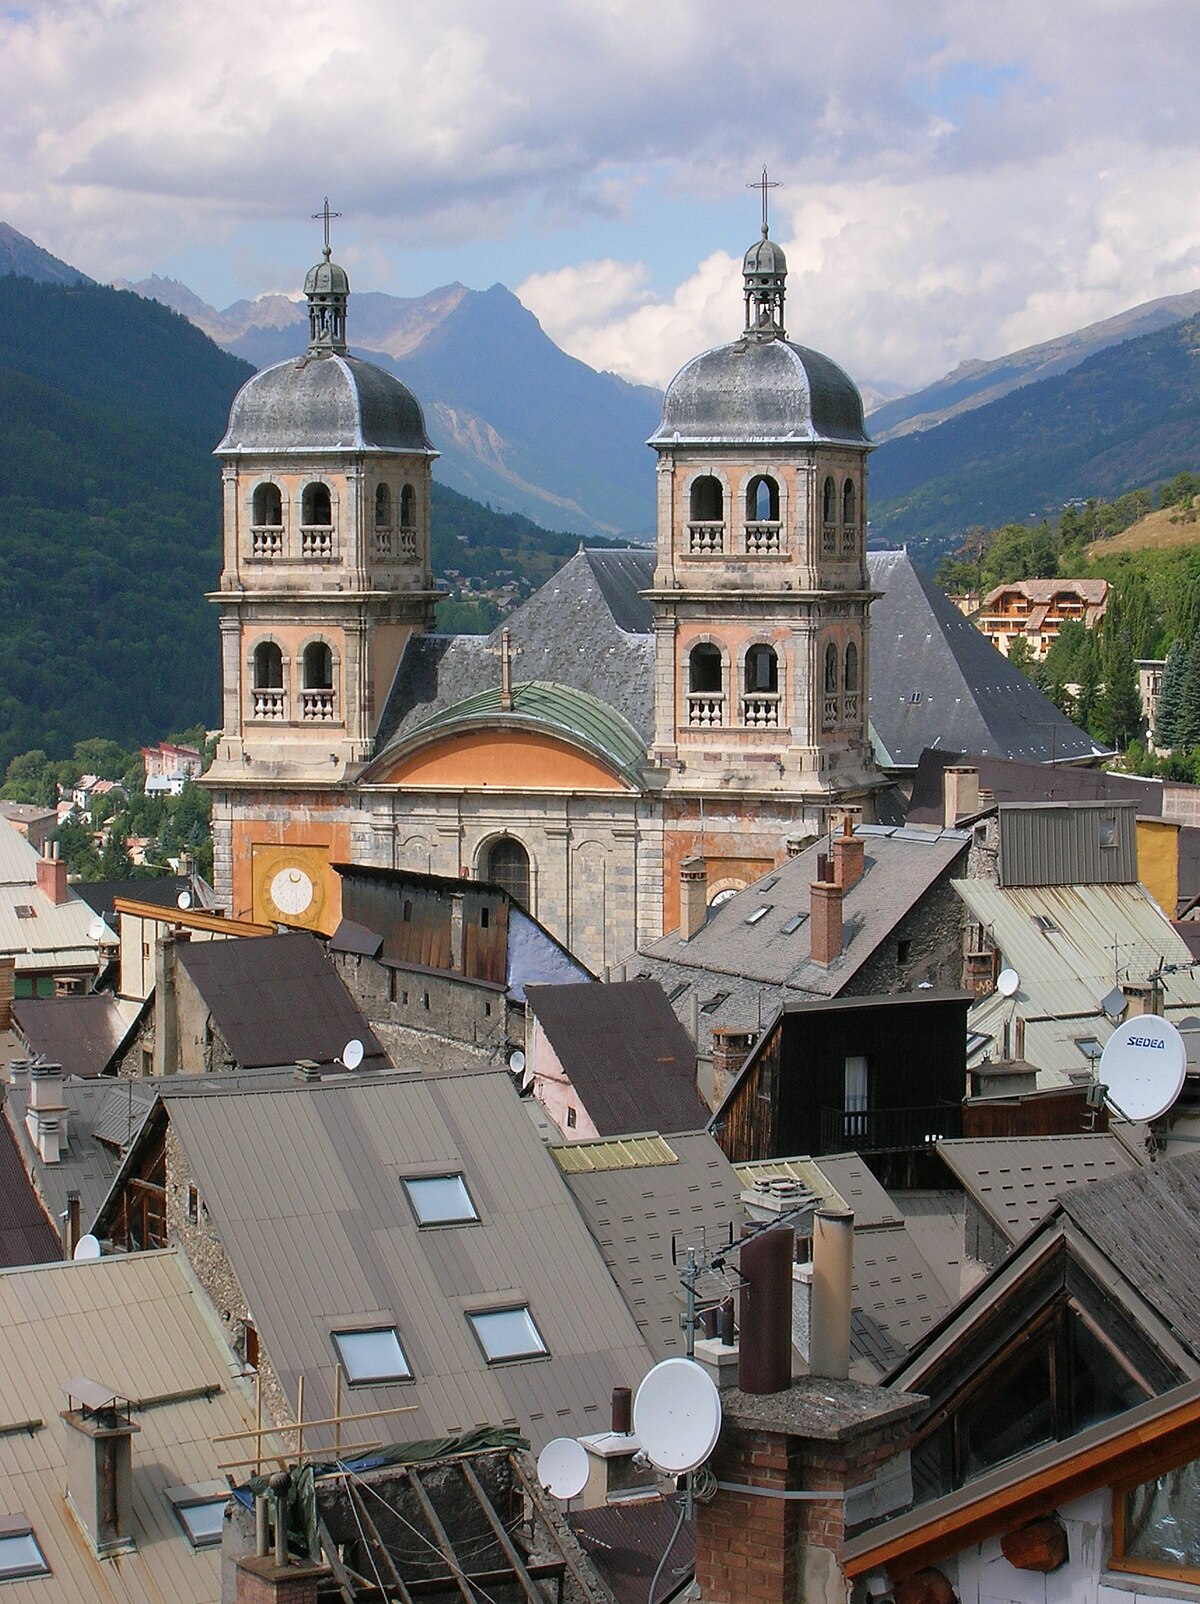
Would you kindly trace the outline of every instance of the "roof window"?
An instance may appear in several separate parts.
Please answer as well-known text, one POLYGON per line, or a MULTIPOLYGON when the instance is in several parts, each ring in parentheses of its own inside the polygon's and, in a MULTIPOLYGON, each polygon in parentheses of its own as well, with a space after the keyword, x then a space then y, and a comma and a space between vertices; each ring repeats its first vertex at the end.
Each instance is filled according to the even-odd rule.
POLYGON ((763 919, 770 912, 773 905, 767 904, 761 906, 753 911, 744 921, 746 925, 755 925, 763 919))
POLYGON ((19 1515, 0 1519, 0 1581, 49 1575, 51 1571, 31 1526, 26 1517, 19 1515))
POLYGON ((345 1375, 352 1385, 379 1384, 413 1379, 412 1373, 394 1326, 377 1328, 332 1332, 332 1339, 345 1375))
POLYGON ((1088 1063, 1095 1063, 1102 1055, 1103 1050, 1098 1039, 1092 1036, 1076 1039, 1075 1044, 1088 1063))
POLYGON ((200 1549, 217 1545, 221 1541, 225 1510, 229 1497, 228 1489, 206 1494, 195 1488, 176 1488, 167 1490, 165 1494, 192 1547, 200 1549))
POLYGON ((528 1305, 468 1314, 467 1317, 489 1363, 495 1363, 548 1355, 549 1351, 530 1313, 528 1305))
POLYGON ((36 909, 32 905, 24 904, 18 904, 14 906, 14 911, 17 918, 23 920, 33 919, 37 917, 36 909))
POLYGON ((1042 914, 1032 916, 1035 924, 1043 934, 1060 933, 1059 928, 1056 923, 1050 916, 1042 914))
POLYGON ((808 912, 800 912, 795 915, 782 926, 782 934, 789 935, 795 933, 806 921, 809 916, 808 912))
POLYGON ((421 1227, 478 1222, 479 1216, 461 1172, 438 1176, 403 1179, 403 1184, 418 1223, 421 1227))
POLYGON ((727 991, 719 991, 700 1005, 700 1011, 706 1013, 712 1013, 718 1010, 731 994, 727 991))

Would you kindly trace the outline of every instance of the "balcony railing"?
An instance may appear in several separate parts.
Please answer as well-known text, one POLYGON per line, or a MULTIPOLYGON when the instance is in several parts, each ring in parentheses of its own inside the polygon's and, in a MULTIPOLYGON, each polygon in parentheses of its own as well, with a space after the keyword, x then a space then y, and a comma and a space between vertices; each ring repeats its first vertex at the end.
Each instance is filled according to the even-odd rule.
POLYGON ((915 1107, 867 1110, 822 1109, 820 1119, 821 1151, 825 1153, 852 1150, 861 1153, 914 1150, 929 1146, 942 1139, 959 1137, 962 1133, 962 1106, 957 1102, 915 1107))
POLYGON ((822 710, 822 728, 827 730, 835 728, 839 721, 839 698, 835 695, 826 694, 823 699, 822 710))
POLYGON ((723 521, 691 521, 688 526, 689 543, 688 548, 689 555, 702 556, 721 554, 724 550, 725 538, 725 526, 723 521))
POLYGON ((822 531, 822 555, 833 556, 837 554, 838 526, 833 523, 824 523, 822 531))
POLYGON ((756 693, 743 696, 741 703, 741 724, 746 727, 757 728, 778 727, 780 698, 778 693, 756 693))
POLYGON ((334 532, 332 526, 301 526, 301 555, 304 560, 325 561, 332 561, 334 550, 334 532))
POLYGON ((777 521, 758 521, 745 524, 745 550, 747 555, 758 556, 778 554, 782 548, 781 524, 777 521))
POLYGON ((850 524, 842 527, 841 538, 842 556, 853 556, 858 548, 858 525, 850 524))
POLYGON ((255 689, 252 694, 252 715, 255 720, 274 721, 284 721, 286 717, 286 692, 281 688, 276 689, 255 689))
POLYGON ((373 551, 376 559, 386 561, 393 559, 395 552, 395 544, 394 531, 389 528, 377 528, 373 532, 373 551))
POLYGON ((859 715, 859 692, 846 692, 843 694, 842 705, 843 721, 847 724, 857 722, 859 715))
POLYGON ((415 528, 403 527, 398 532, 399 551, 402 557, 415 557, 417 550, 417 532, 415 528))
POLYGON ((281 557, 283 553, 284 533, 282 526, 251 526, 251 557, 257 559, 269 559, 281 557))
POLYGON ((701 693, 688 693, 688 726, 694 728, 721 727, 725 722, 725 698, 723 694, 701 693))
POLYGON ((332 721, 335 717, 335 692, 331 689, 312 689, 301 691, 301 718, 307 721, 332 721))

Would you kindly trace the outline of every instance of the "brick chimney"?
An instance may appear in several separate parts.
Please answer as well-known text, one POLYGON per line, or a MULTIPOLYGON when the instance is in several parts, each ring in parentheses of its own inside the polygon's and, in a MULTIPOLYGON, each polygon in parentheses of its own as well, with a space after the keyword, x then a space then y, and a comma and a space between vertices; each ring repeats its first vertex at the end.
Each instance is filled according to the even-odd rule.
POLYGON ((944 827, 950 829, 955 828, 959 819, 973 816, 979 813, 982 806, 979 768, 971 766, 949 766, 943 772, 943 803, 944 827))
POLYGON ((730 1085, 746 1060, 756 1040, 755 1033, 728 1027, 714 1027, 712 1031, 711 1059, 712 1069, 712 1087, 714 1104, 719 1105, 724 1099, 730 1085))
POLYGON ((47 897, 51 903, 57 906, 66 902, 68 898, 67 866, 58 856, 58 842, 47 843, 46 851, 36 862, 36 882, 38 890, 47 897))
MULTIPOLYGON (((810 886, 810 948, 812 960, 817 963, 827 965, 833 962, 841 951, 843 936, 843 888, 829 879, 824 877, 810 886)), ((824 873, 829 873, 827 866, 824 873)))
POLYGON ((703 927, 707 917, 707 870, 705 860, 699 857, 694 857, 682 863, 680 871, 680 938, 685 941, 692 939, 703 927))
POLYGON ((854 835, 852 819, 847 815, 844 821, 842 833, 834 839, 832 850, 834 882, 845 892, 860 880, 864 871, 865 845, 863 839, 854 835))
POLYGON ((332 1574, 328 1567, 307 1561, 294 1561, 281 1566, 276 1561, 274 1554, 262 1556, 247 1554, 234 1560, 236 1575, 236 1604, 317 1604, 319 1584, 327 1581, 332 1574))
POLYGON ((15 987, 15 957, 9 956, 0 959, 0 1030, 7 1030, 11 1028, 12 1016, 12 1005, 15 987))

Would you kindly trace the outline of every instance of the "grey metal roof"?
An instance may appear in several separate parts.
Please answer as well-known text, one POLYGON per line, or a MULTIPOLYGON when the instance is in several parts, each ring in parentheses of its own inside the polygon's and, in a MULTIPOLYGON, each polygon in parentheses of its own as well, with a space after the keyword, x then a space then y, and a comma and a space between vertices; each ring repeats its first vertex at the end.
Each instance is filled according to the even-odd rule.
POLYGON ((1116 774, 1106 770, 1020 761, 1008 758, 928 748, 920 754, 907 815, 909 824, 940 824, 944 818, 943 775, 947 766, 962 765, 978 768, 980 790, 989 794, 981 803, 981 813, 993 804, 1012 803, 1022 804, 1133 800, 1138 816, 1163 816, 1163 781, 1116 774))
POLYGON ((330 351, 287 360, 252 375, 233 400, 226 432, 215 452, 219 456, 308 454, 315 451, 394 451, 435 456, 426 431, 422 410, 416 398, 397 378, 363 359, 330 351))
POLYGON ((66 1074, 87 1077, 102 1075, 132 1033, 141 1010, 138 1004, 122 1003, 106 992, 80 996, 15 999, 12 1013, 19 1034, 31 1053, 44 1055, 49 1062, 61 1064, 66 1074))
POLYGON ((654 446, 695 443, 750 442, 756 443, 822 441, 868 446, 861 397, 851 378, 825 355, 781 338, 770 340, 743 338, 700 354, 686 363, 667 386, 661 421, 649 443, 654 446))
POLYGON ((338 1062, 346 1043, 355 1038, 363 1042, 367 1070, 389 1067, 383 1049, 318 942, 305 932, 254 939, 184 943, 177 947, 178 962, 198 989, 235 1061, 244 1068, 295 1063, 305 1058, 326 1066, 338 1062))
POLYGON ((944 1140, 938 1144, 939 1155, 990 1221, 1012 1244, 1022 1239, 1052 1208, 1057 1197, 1070 1189, 1139 1169, 1139 1162, 1114 1134, 1096 1132, 1070 1135, 944 1140))
POLYGON ((665 1144, 677 1162, 631 1162, 604 1169, 568 1171, 565 1179, 617 1285, 656 1359, 686 1353, 685 1335, 679 1321, 684 1308, 682 1284, 671 1254, 673 1238, 681 1251, 707 1243, 710 1250, 720 1247, 732 1224, 735 1240, 742 1224, 741 1183, 719 1145, 705 1132, 672 1136, 665 1144))
POLYGON ((626 963, 627 974, 658 979, 681 1020, 688 1020, 693 996, 698 997, 702 1052, 707 1050, 713 1026, 756 1029, 790 998, 835 997, 842 993, 903 917, 965 855, 970 835, 959 831, 896 832, 888 827, 855 831, 866 841, 865 870, 859 881, 846 892, 843 904, 844 940, 841 952, 829 967, 811 962, 810 920, 790 929, 795 916, 808 913, 818 854, 829 848, 825 837, 709 912, 704 927, 687 942, 676 931, 648 945, 626 963), (770 913, 749 925, 747 919, 765 905, 770 913))
POLYGON ((900 1217, 892 1221, 860 1229, 856 1221, 854 1233, 852 1304, 885 1335, 894 1355, 883 1351, 873 1352, 865 1331, 860 1334, 859 1360, 871 1366, 870 1379, 877 1379, 891 1368, 899 1354, 909 1351, 946 1315, 953 1303, 900 1217))
MULTIPOLYGON (((285 1394, 294 1407, 299 1376, 305 1376, 305 1409, 314 1419, 332 1414, 334 1353, 331 1332, 395 1324, 414 1376, 408 1384, 355 1386, 351 1405, 359 1411, 414 1406, 382 1430, 413 1440, 488 1425, 515 1424, 539 1448, 550 1438, 605 1429, 612 1386, 638 1384, 651 1359, 551 1156, 533 1130, 506 1070, 455 1075, 335 1077, 235 1093, 219 1089, 223 1077, 189 1077, 215 1088, 162 1086, 170 1118, 285 1394), (527 1304, 549 1350, 549 1358, 488 1366, 466 1317, 468 1312, 527 1304), (481 1217, 478 1223, 419 1230, 400 1177, 461 1172, 481 1217)), ((343 1441, 379 1440, 379 1420, 346 1427, 343 1441)))
POLYGON ((415 636, 410 639, 380 721, 375 750, 380 753, 446 707, 500 686, 500 630, 508 629, 514 651, 514 682, 547 681, 584 691, 616 709, 648 742, 652 736, 654 647, 651 606, 638 594, 652 583, 655 554, 650 548, 579 552, 489 636, 415 636))
POLYGON ((696 1087, 696 1050, 657 982, 635 980, 608 984, 526 985, 526 1001, 601 1137, 655 1130, 669 1136, 673 1132, 703 1130, 710 1114, 696 1087))
POLYGON ((980 633, 902 552, 868 552, 868 572, 872 588, 882 593, 871 609, 869 713, 885 768, 913 769, 926 748, 948 747, 954 750, 1043 762, 1098 755, 1105 750, 1075 726, 980 633))

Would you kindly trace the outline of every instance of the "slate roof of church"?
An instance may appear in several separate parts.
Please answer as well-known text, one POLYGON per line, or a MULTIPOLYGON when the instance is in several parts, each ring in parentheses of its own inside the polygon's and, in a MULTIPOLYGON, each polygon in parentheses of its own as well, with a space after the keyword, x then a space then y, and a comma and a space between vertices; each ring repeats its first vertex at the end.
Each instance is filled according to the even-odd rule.
POLYGON ((1041 762, 1101 755, 1105 749, 1076 727, 1001 654, 901 552, 867 553, 871 588, 882 593, 872 607, 870 623, 870 717, 880 760, 887 768, 915 768, 923 750, 932 747, 1041 762))

